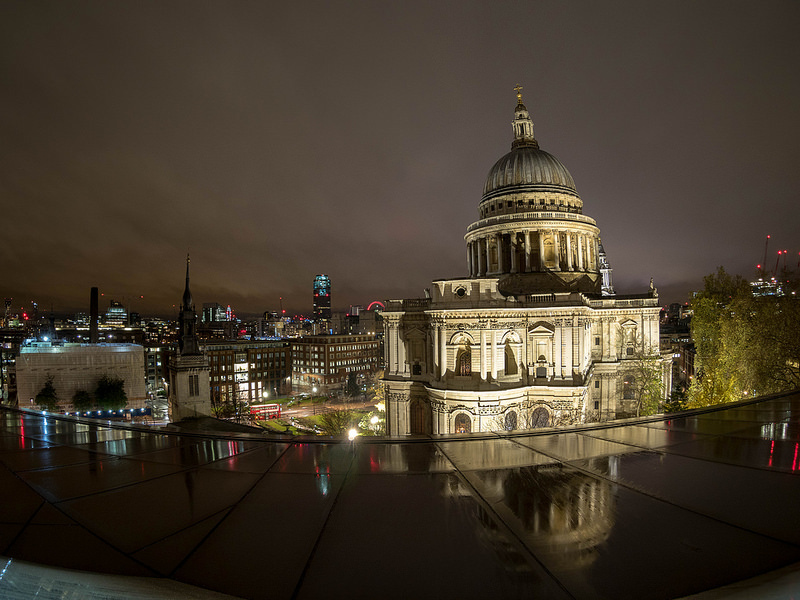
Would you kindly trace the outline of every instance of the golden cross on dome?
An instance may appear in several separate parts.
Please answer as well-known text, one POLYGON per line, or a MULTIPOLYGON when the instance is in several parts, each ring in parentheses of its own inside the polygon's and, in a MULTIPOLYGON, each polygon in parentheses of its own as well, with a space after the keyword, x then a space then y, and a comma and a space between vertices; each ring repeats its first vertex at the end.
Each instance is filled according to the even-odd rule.
POLYGON ((517 93, 518 102, 522 103, 521 102, 521 91, 523 88, 521 85, 517 84, 514 89, 517 93))

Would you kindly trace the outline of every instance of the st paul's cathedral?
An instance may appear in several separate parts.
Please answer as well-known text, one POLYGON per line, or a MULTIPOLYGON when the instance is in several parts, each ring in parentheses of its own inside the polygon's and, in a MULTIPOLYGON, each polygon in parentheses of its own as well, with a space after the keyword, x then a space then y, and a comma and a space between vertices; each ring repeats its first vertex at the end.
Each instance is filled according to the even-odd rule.
POLYGON ((670 388, 670 359, 659 352, 659 303, 655 287, 640 295, 616 295, 596 221, 583 213, 583 204, 570 173, 558 159, 541 149, 534 135, 533 124, 518 87, 511 150, 499 159, 489 171, 478 208, 478 220, 469 226, 465 235, 468 277, 433 281, 424 298, 387 301, 385 313, 385 387, 387 406, 387 432, 392 435, 457 433, 523 429, 606 420, 630 415, 634 409, 636 365, 647 359, 660 367, 664 394, 670 388))

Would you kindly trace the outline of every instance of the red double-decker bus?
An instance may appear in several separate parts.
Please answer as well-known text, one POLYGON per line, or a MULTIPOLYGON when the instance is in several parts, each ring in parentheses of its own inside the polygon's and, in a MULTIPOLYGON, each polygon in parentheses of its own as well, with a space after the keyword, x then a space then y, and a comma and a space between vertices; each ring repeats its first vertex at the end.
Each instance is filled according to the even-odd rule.
POLYGON ((260 404, 258 405, 251 405, 250 410, 252 417, 256 420, 263 420, 280 418, 281 414, 281 404, 260 404))

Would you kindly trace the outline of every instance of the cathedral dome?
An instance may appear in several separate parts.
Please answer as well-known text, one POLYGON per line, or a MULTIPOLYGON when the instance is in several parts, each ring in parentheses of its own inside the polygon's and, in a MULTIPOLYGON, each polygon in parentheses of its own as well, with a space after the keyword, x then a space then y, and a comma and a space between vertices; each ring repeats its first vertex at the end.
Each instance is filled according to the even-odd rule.
POLYGON ((511 187, 547 186, 556 190, 577 193, 574 181, 571 175, 560 161, 550 154, 538 148, 538 144, 518 145, 495 163, 489 171, 483 193, 484 200, 496 192, 508 192, 511 187))

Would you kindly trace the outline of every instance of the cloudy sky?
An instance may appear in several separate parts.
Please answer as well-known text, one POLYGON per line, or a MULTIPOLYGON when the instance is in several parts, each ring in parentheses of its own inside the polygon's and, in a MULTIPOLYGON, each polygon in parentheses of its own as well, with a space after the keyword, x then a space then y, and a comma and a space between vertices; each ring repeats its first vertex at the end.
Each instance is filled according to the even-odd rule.
POLYGON ((240 313, 278 310, 280 296, 289 311, 310 313, 312 280, 318 272, 332 277, 334 310, 379 299, 420 296, 431 280, 466 274, 464 231, 476 219, 485 176, 494 162, 510 149, 515 84, 520 83, 542 148, 559 158, 573 175, 587 214, 597 220, 619 293, 644 292, 652 276, 665 303, 684 300, 717 265, 750 277, 763 257, 766 234, 772 235, 769 264, 779 249, 789 250, 787 265, 796 266, 800 249, 800 34, 800 3, 793 1, 566 2, 562 1, 186 2, 8 2, 0 2, 0 190, 2 205, 0 293, 19 307, 34 301, 58 311, 87 308, 91 285, 142 313, 172 313, 182 294, 186 252, 190 251, 194 301, 230 304, 240 313))

